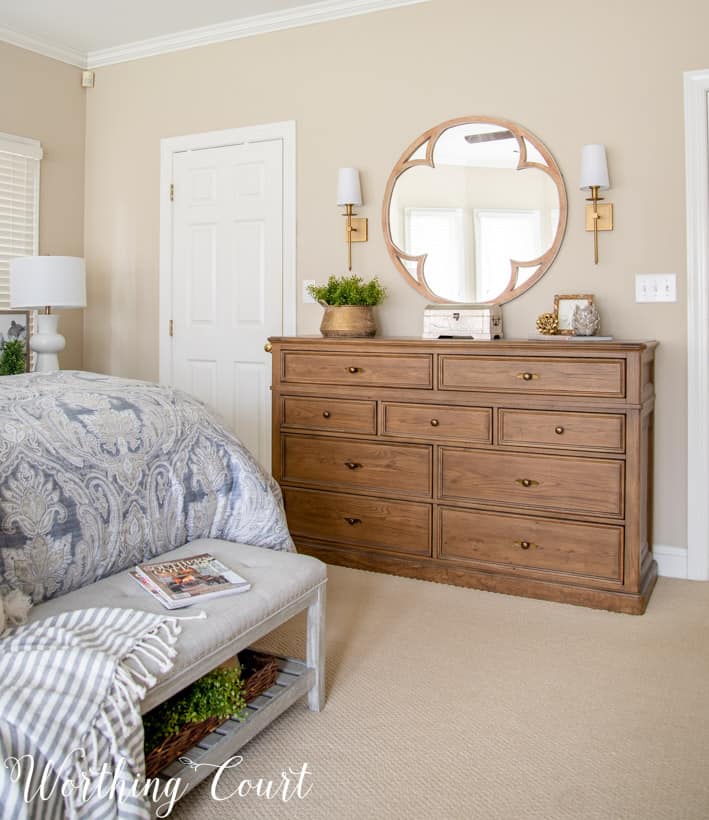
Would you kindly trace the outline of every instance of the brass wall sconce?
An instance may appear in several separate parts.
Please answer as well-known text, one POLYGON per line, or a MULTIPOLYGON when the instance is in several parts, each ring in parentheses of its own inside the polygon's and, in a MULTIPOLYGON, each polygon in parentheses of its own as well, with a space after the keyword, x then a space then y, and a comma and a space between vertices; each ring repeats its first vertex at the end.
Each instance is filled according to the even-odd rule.
POLYGON ((598 195, 600 190, 606 190, 610 187, 605 146, 601 144, 589 144, 583 146, 581 164, 581 190, 589 190, 591 194, 586 200, 592 203, 586 207, 585 220, 585 230, 594 232, 594 263, 598 265, 598 232, 613 230, 613 203, 598 204, 604 199, 598 195))
POLYGON ((340 168, 338 174, 337 204, 345 207, 346 225, 345 232, 345 240, 348 245, 348 270, 352 271, 352 242, 366 242, 368 238, 368 218, 355 217, 353 213, 353 207, 362 205, 361 189, 358 169, 352 168, 340 168))

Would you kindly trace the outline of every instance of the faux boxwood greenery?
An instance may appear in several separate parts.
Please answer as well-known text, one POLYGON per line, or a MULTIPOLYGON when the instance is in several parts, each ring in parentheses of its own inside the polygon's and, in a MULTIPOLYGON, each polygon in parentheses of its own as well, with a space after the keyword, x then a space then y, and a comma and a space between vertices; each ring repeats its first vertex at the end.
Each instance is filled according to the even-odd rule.
POLYGON ((376 277, 365 283, 363 279, 357 275, 336 277, 331 275, 325 285, 308 285, 308 291, 318 302, 333 306, 373 306, 379 304, 384 298, 387 290, 381 285, 376 277))
POLYGON ((0 356, 0 376, 20 374, 25 372, 25 351, 24 342, 19 339, 10 339, 4 342, 0 356))
POLYGON ((185 724, 201 722, 211 717, 217 717, 224 720, 230 717, 240 718, 246 705, 243 695, 244 688, 240 666, 232 669, 215 669, 185 689, 146 714, 143 718, 145 738, 144 744, 146 753, 159 745, 166 738, 178 734, 185 724))

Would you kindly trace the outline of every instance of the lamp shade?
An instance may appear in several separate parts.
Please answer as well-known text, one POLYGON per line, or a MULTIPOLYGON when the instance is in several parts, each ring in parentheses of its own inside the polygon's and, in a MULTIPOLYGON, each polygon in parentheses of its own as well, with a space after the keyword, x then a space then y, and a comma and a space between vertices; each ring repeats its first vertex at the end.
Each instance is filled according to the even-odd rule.
POLYGON ((587 144, 582 147, 580 186, 581 190, 587 190, 594 186, 600 187, 598 189, 604 190, 609 188, 609 179, 605 146, 602 144, 587 144))
POLYGON ((64 256, 29 256, 10 259, 10 304, 12 308, 21 308, 30 309, 48 306, 55 308, 78 308, 86 306, 85 272, 85 263, 83 258, 64 256))
POLYGON ((359 174, 357 168, 340 168, 338 174, 337 201, 337 205, 361 205, 362 201, 359 174))

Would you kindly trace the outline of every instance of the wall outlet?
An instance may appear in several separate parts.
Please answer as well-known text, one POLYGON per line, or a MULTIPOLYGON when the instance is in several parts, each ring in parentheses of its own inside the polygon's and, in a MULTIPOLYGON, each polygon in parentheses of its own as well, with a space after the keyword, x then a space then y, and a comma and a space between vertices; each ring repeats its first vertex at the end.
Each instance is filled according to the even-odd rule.
POLYGON ((312 297, 308 291, 308 286, 316 284, 316 280, 303 280, 303 285, 302 300, 304 304, 315 304, 316 300, 312 297))
POLYGON ((636 303, 662 302, 677 302, 676 285, 676 273, 661 273, 659 274, 636 274, 635 281, 636 303))

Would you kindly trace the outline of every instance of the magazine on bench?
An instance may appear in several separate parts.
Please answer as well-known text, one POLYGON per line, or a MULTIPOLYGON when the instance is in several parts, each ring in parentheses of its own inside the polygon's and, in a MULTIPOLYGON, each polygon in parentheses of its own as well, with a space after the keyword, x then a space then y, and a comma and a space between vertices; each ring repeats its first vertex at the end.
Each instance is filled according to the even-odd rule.
POLYGON ((248 581, 226 566, 209 553, 204 553, 199 555, 158 563, 146 563, 138 565, 130 573, 131 577, 140 584, 168 609, 182 608, 199 602, 226 595, 248 591, 252 587, 248 581))

